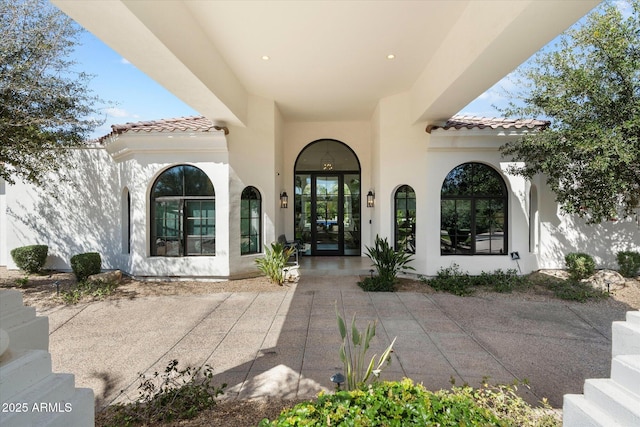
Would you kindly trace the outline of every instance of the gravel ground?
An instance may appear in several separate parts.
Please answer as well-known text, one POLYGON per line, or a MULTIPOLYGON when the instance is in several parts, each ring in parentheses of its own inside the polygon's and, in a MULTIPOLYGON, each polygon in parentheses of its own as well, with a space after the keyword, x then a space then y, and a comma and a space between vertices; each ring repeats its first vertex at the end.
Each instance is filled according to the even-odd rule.
MULTIPOLYGON (((204 294, 220 292, 266 292, 279 291, 284 288, 269 282, 264 276, 237 280, 213 282, 191 281, 167 282, 137 281, 125 278, 112 294, 106 297, 110 299, 134 298, 145 296, 159 296, 204 294)), ((213 410, 204 412, 194 419, 161 425, 189 427, 212 426, 239 427, 255 426, 264 418, 275 419, 283 409, 291 407, 300 401, 278 399, 259 399, 255 400, 221 400, 213 410)), ((37 275, 30 275, 26 284, 20 285, 15 281, 26 277, 23 272, 0 268, 0 287, 17 289, 23 292, 25 305, 34 306, 40 312, 65 303, 57 293, 56 281, 61 292, 74 288, 75 280, 72 274, 52 271, 37 275)), ((640 279, 630 279, 608 299, 591 302, 590 304, 622 304, 629 310, 640 310, 640 279)), ((499 298, 515 298, 531 300, 547 300, 555 298, 551 292, 540 286, 535 286, 524 291, 520 291, 509 294, 499 294, 499 298)), ((435 292, 431 288, 419 281, 403 277, 397 287, 397 291, 424 292, 435 292)), ((564 273, 557 271, 542 271, 533 274, 537 277, 564 279, 564 273)), ((107 411, 96 415, 96 427, 108 425, 109 416, 107 411)), ((85 297, 83 301, 91 300, 91 297, 85 297)))

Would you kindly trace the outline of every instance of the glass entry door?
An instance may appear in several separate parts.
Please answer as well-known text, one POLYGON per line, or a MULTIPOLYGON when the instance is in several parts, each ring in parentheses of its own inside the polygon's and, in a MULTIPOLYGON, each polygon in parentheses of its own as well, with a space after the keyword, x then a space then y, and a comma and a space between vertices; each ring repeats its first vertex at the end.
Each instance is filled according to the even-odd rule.
POLYGON ((340 255, 342 246, 341 241, 344 234, 340 231, 344 229, 343 218, 343 211, 340 202, 342 195, 340 188, 340 176, 334 175, 315 175, 313 181, 312 190, 315 196, 312 202, 312 211, 315 211, 315 215, 312 215, 312 229, 315 234, 312 238, 312 253, 319 255, 340 255))
POLYGON ((346 174, 310 173, 306 174, 296 174, 296 239, 303 241, 305 255, 360 255, 360 191, 359 174, 346 174))

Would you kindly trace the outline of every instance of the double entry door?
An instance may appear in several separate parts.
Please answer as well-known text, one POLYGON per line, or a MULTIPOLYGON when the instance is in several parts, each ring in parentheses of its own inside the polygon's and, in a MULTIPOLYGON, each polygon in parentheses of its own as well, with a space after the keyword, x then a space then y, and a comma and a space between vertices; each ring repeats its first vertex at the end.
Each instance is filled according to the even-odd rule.
POLYGON ((339 173, 309 173, 307 174, 297 174, 296 202, 296 237, 304 243, 306 255, 360 255, 360 189, 359 174, 339 173))

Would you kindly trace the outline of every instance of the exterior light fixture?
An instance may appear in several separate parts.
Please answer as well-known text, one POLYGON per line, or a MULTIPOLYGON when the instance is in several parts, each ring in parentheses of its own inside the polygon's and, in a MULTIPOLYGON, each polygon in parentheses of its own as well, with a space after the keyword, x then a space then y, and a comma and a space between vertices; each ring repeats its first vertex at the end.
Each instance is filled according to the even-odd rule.
POLYGON ((330 155, 329 150, 328 143, 327 141, 326 147, 326 151, 324 155, 323 155, 321 159, 322 169, 325 170, 333 170, 334 166, 334 160, 333 156, 330 155))
POLYGON ((366 197, 367 197, 367 207, 370 208, 374 207, 375 203, 375 195, 372 190, 369 190, 366 197))
POLYGON ((288 208, 288 197, 287 193, 283 191, 280 195, 280 207, 283 208, 288 208))
POLYGON ((341 386, 341 384, 345 382, 346 378, 345 377, 342 373, 338 372, 331 376, 330 379, 335 385, 336 383, 336 390, 340 390, 341 386))

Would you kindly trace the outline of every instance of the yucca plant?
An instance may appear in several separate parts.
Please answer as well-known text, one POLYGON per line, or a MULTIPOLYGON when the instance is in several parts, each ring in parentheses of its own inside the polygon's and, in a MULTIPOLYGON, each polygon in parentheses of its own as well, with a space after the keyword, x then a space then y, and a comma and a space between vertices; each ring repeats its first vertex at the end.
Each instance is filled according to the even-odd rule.
POLYGON ((360 333, 356 326, 356 317, 354 313, 351 324, 351 334, 348 333, 345 322, 338 312, 337 303, 335 307, 339 330, 342 338, 342 342, 339 354, 344 367, 344 374, 346 378, 346 386, 347 390, 354 390, 363 386, 370 378, 377 382, 381 372, 387 365, 391 363, 391 354, 397 336, 385 350, 376 362, 376 355, 375 353, 367 364, 366 359, 366 353, 370 347, 370 343, 376 332, 376 322, 368 322, 366 330, 364 334, 360 333))
POLYGON ((259 270, 265 274, 269 278, 271 282, 276 283, 281 286, 284 282, 285 274, 284 269, 288 260, 295 249, 287 247, 280 243, 275 242, 271 244, 271 248, 265 247, 265 256, 255 260, 259 270))

